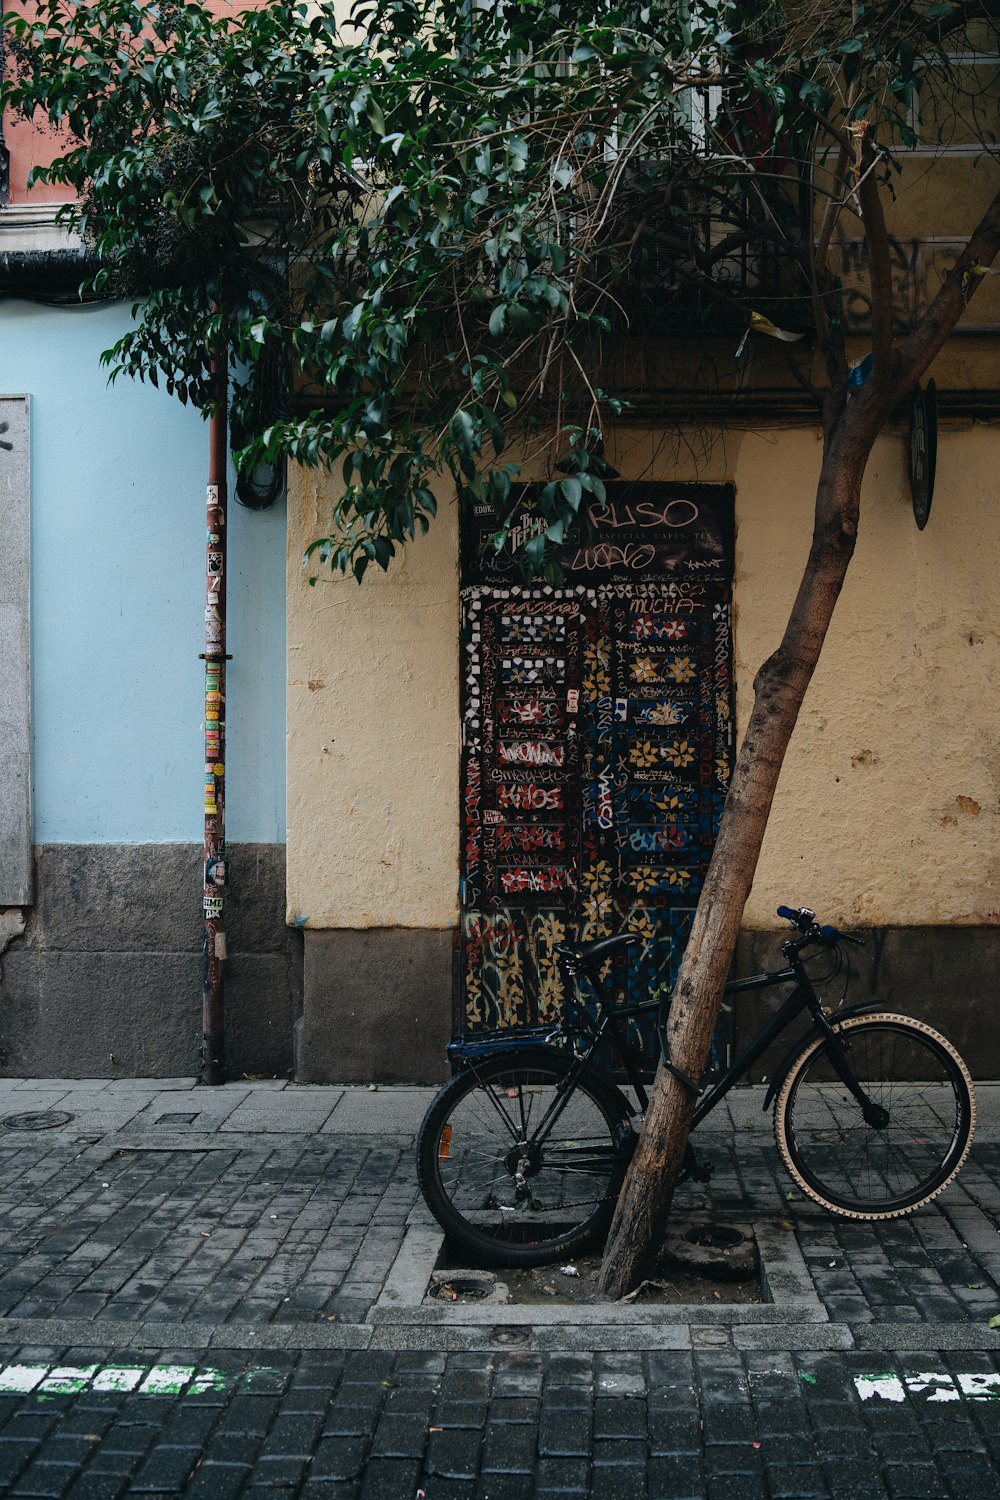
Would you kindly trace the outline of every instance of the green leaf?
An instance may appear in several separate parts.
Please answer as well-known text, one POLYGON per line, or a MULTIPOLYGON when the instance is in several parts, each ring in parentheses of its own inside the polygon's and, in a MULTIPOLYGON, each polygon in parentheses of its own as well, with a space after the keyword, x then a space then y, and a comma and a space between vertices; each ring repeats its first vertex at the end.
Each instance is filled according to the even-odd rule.
POLYGON ((494 472, 490 477, 490 483, 491 501, 495 510, 499 512, 505 505, 509 497, 511 488, 511 478, 506 469, 501 469, 494 472))
POLYGON ((452 418, 449 427, 453 441, 461 456, 465 458, 471 458, 474 433, 475 429, 472 418, 466 410, 460 409, 452 418))
POLYGON ((506 437, 503 426, 498 417, 488 406, 483 406, 482 411, 482 419, 484 425, 489 431, 495 454, 499 457, 502 453, 506 445, 506 437))
POLYGON ((524 546, 524 552, 530 571, 537 571, 543 562, 545 550, 545 535, 538 535, 528 539, 524 546))
POLYGON ((563 497, 571 508, 576 511, 580 504, 583 493, 583 488, 579 478, 572 476, 561 481, 559 488, 563 497))
POLYGON ((374 559, 383 571, 387 570, 390 561, 395 553, 395 549, 391 541, 381 536, 374 540, 374 559))
POLYGON ((366 103, 366 115, 373 129, 380 137, 384 136, 386 123, 385 116, 377 100, 370 94, 366 103))
POLYGON ((475 476, 476 472, 473 454, 476 446, 476 426, 470 413, 466 410, 461 409, 453 415, 449 424, 449 431, 457 452, 462 470, 468 480, 472 480, 475 476))

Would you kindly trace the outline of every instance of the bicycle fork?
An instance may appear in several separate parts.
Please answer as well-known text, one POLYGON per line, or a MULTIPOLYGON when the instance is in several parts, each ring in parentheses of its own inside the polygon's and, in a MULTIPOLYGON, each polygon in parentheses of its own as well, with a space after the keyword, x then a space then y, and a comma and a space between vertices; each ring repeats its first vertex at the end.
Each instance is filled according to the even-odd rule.
POLYGON ((816 1018, 821 1028, 826 1034, 828 1055, 840 1079, 861 1108, 865 1123, 875 1130, 884 1130, 890 1124, 890 1116, 887 1110, 870 1098, 856 1077, 850 1065, 846 1049, 841 1040, 839 1032, 831 1025, 821 1011, 816 1018))

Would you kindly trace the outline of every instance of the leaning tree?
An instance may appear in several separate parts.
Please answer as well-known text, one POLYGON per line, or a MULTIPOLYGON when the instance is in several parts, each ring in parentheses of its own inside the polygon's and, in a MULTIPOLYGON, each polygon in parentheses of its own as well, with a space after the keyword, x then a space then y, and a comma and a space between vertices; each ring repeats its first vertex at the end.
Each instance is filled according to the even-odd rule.
MULTIPOLYGON (((372 561, 383 568, 435 515, 434 479, 450 473, 460 503, 492 507, 498 549, 518 535, 524 571, 559 581, 552 549, 587 528, 590 509, 605 500, 603 436, 623 410, 615 374, 644 326, 745 355, 754 343, 780 359, 813 408, 823 441, 811 548, 783 641, 754 679, 754 701, 672 1004, 667 1033, 675 1072, 661 1070, 609 1239, 602 1284, 614 1296, 635 1285, 657 1245, 686 1143, 695 1096, 683 1080, 700 1078, 785 752, 855 547, 862 478, 876 438, 943 346, 1000 249, 995 94, 969 86, 968 55, 995 49, 992 0, 717 0, 695 7, 672 0, 515 0, 483 8, 461 0, 360 0, 346 25, 330 3, 264 3, 218 16, 199 4, 40 0, 6 20, 5 107, 29 117, 40 111, 61 135, 61 155, 39 175, 69 187, 79 200, 67 213, 101 262, 91 293, 135 298, 133 326, 105 357, 112 371, 150 379, 209 413, 214 401, 211 354, 225 345, 234 359, 234 407, 248 456, 343 468, 328 535, 313 542, 311 562, 363 574, 372 561), (899 323, 885 214, 924 115, 982 145, 961 251, 921 311, 899 323), (839 248, 845 238, 864 244, 871 357, 852 367, 839 248), (526 464, 546 482, 518 484, 526 464)), ((691 377, 711 382, 711 357, 691 377)))

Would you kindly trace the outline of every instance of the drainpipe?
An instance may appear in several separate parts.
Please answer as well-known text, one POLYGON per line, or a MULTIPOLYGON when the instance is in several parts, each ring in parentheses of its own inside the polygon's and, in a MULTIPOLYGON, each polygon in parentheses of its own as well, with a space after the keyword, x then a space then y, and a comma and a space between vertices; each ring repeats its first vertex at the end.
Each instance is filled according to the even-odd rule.
POLYGON ((213 359, 212 372, 218 391, 216 410, 210 419, 207 505, 205 641, 204 780, 204 887, 203 902, 205 937, 201 1066, 201 1082, 212 1085, 222 1084, 224 1056, 224 969, 226 953, 224 899, 227 876, 225 842, 225 751, 226 645, 226 552, 228 429, 228 359, 224 352, 213 359))

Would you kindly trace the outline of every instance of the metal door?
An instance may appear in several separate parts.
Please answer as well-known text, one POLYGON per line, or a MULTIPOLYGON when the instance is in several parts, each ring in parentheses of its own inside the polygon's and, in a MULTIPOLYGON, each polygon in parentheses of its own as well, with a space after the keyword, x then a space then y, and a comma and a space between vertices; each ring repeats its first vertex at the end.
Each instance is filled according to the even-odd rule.
POLYGON ((732 766, 733 734, 730 603, 733 538, 733 488, 622 482, 609 486, 607 504, 591 513, 593 533, 587 543, 559 550, 565 582, 559 587, 523 584, 511 558, 484 547, 490 519, 463 532, 462 981, 460 1027, 467 1031, 546 1023, 558 1015, 563 994, 553 946, 567 936, 598 937, 627 927, 643 936, 616 978, 629 999, 640 1000, 675 978, 711 851, 732 766))

